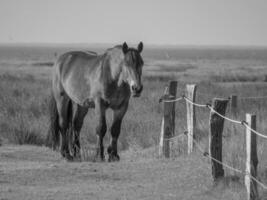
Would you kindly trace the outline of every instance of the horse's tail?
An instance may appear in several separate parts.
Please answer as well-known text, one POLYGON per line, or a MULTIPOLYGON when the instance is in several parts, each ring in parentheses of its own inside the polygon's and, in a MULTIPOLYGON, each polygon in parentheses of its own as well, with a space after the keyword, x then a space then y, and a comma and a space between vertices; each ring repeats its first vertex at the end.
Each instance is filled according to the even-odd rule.
POLYGON ((53 94, 52 94, 50 98, 49 107, 49 128, 46 139, 46 146, 50 147, 54 150, 59 146, 60 140, 60 131, 59 120, 59 116, 56 104, 56 101, 53 94))

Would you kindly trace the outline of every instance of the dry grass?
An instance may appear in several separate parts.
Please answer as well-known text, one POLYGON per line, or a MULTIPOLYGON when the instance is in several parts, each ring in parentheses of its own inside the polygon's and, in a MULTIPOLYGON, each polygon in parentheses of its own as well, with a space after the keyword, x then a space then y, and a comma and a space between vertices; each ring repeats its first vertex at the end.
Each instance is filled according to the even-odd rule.
MULTIPOLYGON (((120 150, 132 149, 141 149, 158 145, 161 120, 162 116, 162 105, 158 103, 159 98, 163 93, 164 88, 170 79, 178 79, 178 95, 184 93, 185 84, 190 83, 197 83, 198 87, 197 91, 197 101, 201 103, 206 103, 211 101, 215 97, 227 97, 235 93, 238 97, 259 96, 267 96, 265 77, 267 73, 267 61, 263 60, 245 59, 220 60, 216 59, 193 59, 164 61, 161 57, 160 61, 151 59, 147 63, 149 66, 144 67, 144 90, 141 98, 135 99, 131 99, 130 106, 122 125, 122 132, 119 141, 119 146, 120 150), (261 68, 261 73, 257 72, 261 68)), ((49 68, 40 66, 50 66, 52 62, 47 62, 46 56, 43 61, 31 59, 26 62, 35 64, 25 64, 19 67, 7 67, 5 63, 0 66, 0 140, 4 143, 43 145, 45 136, 48 128, 48 116, 47 99, 50 93, 49 68)), ((244 128, 237 125, 233 126, 231 123, 225 122, 223 146, 224 144, 223 160, 230 165, 240 169, 244 169, 245 152, 244 147, 244 128)), ((257 130, 263 133, 267 133, 267 126, 266 122, 267 114, 267 103, 266 99, 252 99, 242 100, 240 99, 238 103, 238 119, 243 120, 246 113, 255 113, 257 116, 257 130)), ((83 160, 90 160, 91 150, 94 146, 96 140, 94 132, 94 112, 90 111, 85 121, 81 136, 84 149, 84 156, 83 160)), ((200 144, 205 149, 207 149, 208 123, 209 114, 208 110, 197 109, 197 133, 200 144)), ((259 176, 263 182, 267 183, 267 142, 258 138, 259 170, 259 176)), ((185 103, 181 102, 176 104, 176 134, 182 134, 186 129, 186 116, 185 103)), ((186 149, 186 138, 178 142, 179 145, 177 151, 173 153, 177 156, 185 155, 186 149)), ((226 177, 239 176, 243 185, 241 176, 230 171, 226 170, 226 177)), ((230 183, 226 181, 225 185, 229 188, 234 181, 230 178, 230 183)), ((108 112, 108 125, 111 125, 111 112, 108 112)), ((109 134, 107 134, 105 140, 106 146, 109 141, 109 134)), ((227 193, 222 199, 227 199, 231 193, 227 193)), ((238 197, 233 197, 233 199, 241 199, 238 197)), ((231 115, 228 111, 226 115, 231 115)), ((19 63, 18 59, 15 64, 19 63)))
POLYGON ((48 81, 36 80, 34 76, 32 75, 23 76, 11 74, 1 74, 0 85, 0 90, 2 91, 0 95, 0 107, 1 111, 0 118, 0 125, 1 137, 6 141, 17 144, 33 144, 42 145, 44 142, 45 135, 47 127, 47 100, 48 81))

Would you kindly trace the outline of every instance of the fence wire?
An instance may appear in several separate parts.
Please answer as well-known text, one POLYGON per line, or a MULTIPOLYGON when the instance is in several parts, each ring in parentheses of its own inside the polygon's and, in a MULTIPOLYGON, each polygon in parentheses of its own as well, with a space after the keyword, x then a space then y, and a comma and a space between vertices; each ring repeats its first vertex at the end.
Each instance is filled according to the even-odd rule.
POLYGON ((213 160, 218 163, 222 165, 227 168, 239 173, 242 173, 242 171, 233 167, 231 167, 231 166, 220 161, 216 159, 209 155, 209 153, 205 152, 202 148, 197 142, 194 138, 193 141, 195 145, 202 154, 206 157, 211 158, 209 159, 213 160))
MULTIPOLYGON (((209 153, 203 150, 203 149, 193 137, 193 141, 195 145, 199 151, 203 156, 207 157, 212 160, 220 164, 226 168, 236 172, 243 175, 247 175, 259 185, 265 190, 267 190, 267 186, 263 183, 254 177, 249 173, 245 171, 243 171, 239 169, 237 169, 227 164, 220 161, 209 155, 209 153)), ((164 140, 168 140, 168 141, 172 140, 185 136, 185 134, 181 134, 170 138, 164 138, 164 140)))
POLYGON ((243 124, 245 122, 242 121, 234 120, 227 117, 223 115, 222 115, 211 107, 212 106, 208 106, 208 107, 211 111, 215 113, 219 116, 231 122, 239 124, 243 124))
POLYGON ((212 160, 231 170, 239 173, 245 175, 247 175, 252 179, 265 190, 267 190, 267 186, 263 183, 261 182, 250 174, 248 172, 240 170, 241 169, 237 169, 216 159, 211 156, 206 152, 205 152, 202 148, 197 142, 194 138, 193 141, 198 150, 206 157, 207 157, 212 160))
POLYGON ((263 133, 260 133, 253 129, 249 126, 248 127, 247 123, 243 123, 244 126, 251 131, 256 134, 262 137, 263 138, 267 139, 267 135, 261 134, 263 133))
POLYGON ((208 104, 199 104, 192 101, 190 99, 185 96, 183 96, 184 99, 191 104, 196 106, 199 107, 207 107, 210 105, 208 104))
MULTIPOLYGON (((240 124, 244 126, 257 135, 265 139, 267 139, 267 135, 260 133, 248 126, 248 123, 245 121, 240 121, 229 118, 219 113, 215 110, 213 108, 210 104, 202 104, 196 103, 192 101, 188 98, 185 96, 181 96, 183 97, 180 97, 171 101, 172 102, 181 101, 179 100, 183 99, 189 103, 195 106, 203 108, 206 107, 210 109, 210 111, 214 112, 215 113, 226 120, 229 121, 233 123, 240 124)), ((163 100, 165 99, 161 100, 164 102, 168 102, 170 100, 163 100)))
POLYGON ((163 138, 164 141, 168 141, 180 138, 186 135, 184 134, 180 134, 169 138, 163 138))
MULTIPOLYGON (((165 102, 175 102, 183 100, 183 97, 181 97, 177 98, 172 100, 173 99, 167 100, 162 100, 165 102)), ((160 103, 162 101, 160 98, 160 103)))
MULTIPOLYGON (((260 133, 248 126, 248 123, 245 121, 240 121, 231 119, 219 113, 209 104, 202 104, 196 103, 190 100, 190 99, 183 95, 183 96, 173 100, 161 100, 164 102, 174 102, 179 101, 183 99, 189 103, 195 106, 200 107, 204 107, 209 108, 209 110, 215 113, 219 116, 233 123, 240 124, 244 126, 251 131, 259 136, 264 138, 267 139, 267 135, 260 133)), ((201 147, 193 137, 193 141, 198 150, 205 156, 214 161, 231 170, 250 177, 253 180, 264 189, 267 190, 267 186, 263 183, 261 182, 246 171, 245 172, 239 169, 237 169, 216 159, 211 156, 206 152, 201 147)), ((164 138, 164 140, 171 140, 184 136, 184 134, 183 134, 170 138, 164 138)), ((264 98, 262 97, 257 97, 260 98, 264 98)))

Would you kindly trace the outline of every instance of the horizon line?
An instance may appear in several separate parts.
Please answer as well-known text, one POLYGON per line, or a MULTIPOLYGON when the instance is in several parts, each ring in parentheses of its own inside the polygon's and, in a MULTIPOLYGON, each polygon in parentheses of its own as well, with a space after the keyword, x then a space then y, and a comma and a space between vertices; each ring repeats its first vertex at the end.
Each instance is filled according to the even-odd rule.
MULTIPOLYGON (((217 48, 215 47, 225 48, 267 48, 267 45, 263 45, 245 44, 171 44, 165 43, 167 44, 157 43, 145 43, 143 42, 145 46, 152 47, 163 47, 184 48, 217 48)), ((71 45, 80 46, 86 46, 90 45, 103 46, 116 45, 121 43, 117 42, 72 42, 74 43, 68 42, 0 42, 0 46, 28 46, 56 46, 54 45, 67 46, 71 45)), ((133 45, 136 43, 129 42, 128 44, 133 45)), ((121 42, 122 43, 125 41, 121 42)))

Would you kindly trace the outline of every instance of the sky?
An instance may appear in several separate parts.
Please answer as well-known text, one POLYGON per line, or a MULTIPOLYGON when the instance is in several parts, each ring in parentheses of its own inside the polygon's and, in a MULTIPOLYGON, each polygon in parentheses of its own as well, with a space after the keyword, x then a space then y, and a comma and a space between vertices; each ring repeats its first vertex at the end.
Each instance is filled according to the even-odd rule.
POLYGON ((267 46, 267 0, 0 0, 0 43, 120 43, 124 41, 131 43, 137 43, 142 40, 145 44, 190 45, 244 45, 267 46))

